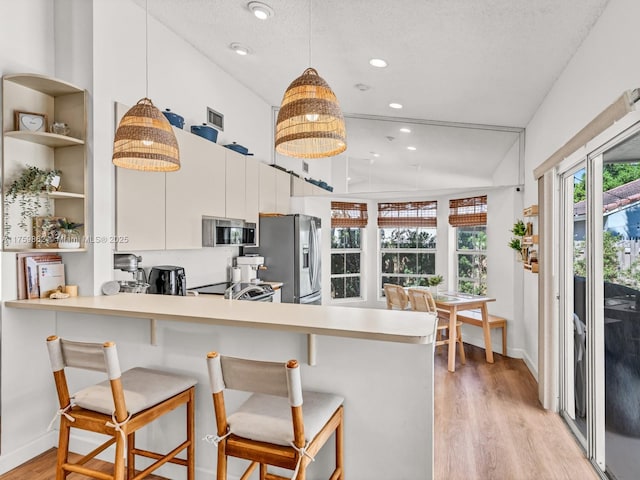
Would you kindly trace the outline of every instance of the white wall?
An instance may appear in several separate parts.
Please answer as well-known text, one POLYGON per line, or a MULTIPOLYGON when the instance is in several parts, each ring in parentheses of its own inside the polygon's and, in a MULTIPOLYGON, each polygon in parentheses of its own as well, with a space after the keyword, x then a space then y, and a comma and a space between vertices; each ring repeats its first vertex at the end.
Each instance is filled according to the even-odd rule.
MULTIPOLYGON (((537 186, 533 178, 532 171, 600 112, 620 96, 624 90, 640 87, 640 62, 635 60, 640 3, 636 0, 610 0, 609 4, 591 31, 554 85, 526 128, 525 179, 524 205, 537 203, 537 186)), ((537 277, 526 275, 524 285, 524 334, 526 352, 534 364, 538 364, 538 336, 537 277)))

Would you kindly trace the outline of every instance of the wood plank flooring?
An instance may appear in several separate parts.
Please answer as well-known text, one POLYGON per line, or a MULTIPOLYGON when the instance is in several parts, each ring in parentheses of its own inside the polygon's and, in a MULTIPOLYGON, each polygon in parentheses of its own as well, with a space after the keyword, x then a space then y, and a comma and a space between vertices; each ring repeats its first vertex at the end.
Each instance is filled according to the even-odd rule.
MULTIPOLYGON (((0 480, 55 480, 55 470, 57 449, 53 448, 36 457, 5 474, 0 476, 0 480)), ((100 471, 101 472, 111 474, 113 466, 109 463, 94 459, 87 462, 86 466, 100 471)), ((67 480, 80 480, 91 479, 88 476, 72 473, 67 476, 67 480)), ((151 475, 146 479, 153 480, 168 480, 163 477, 151 475)), ((74 461, 81 456, 72 453, 69 460, 74 461)))
POLYGON ((542 409, 537 399, 537 384, 522 360, 508 358, 494 353, 495 364, 485 363, 485 350, 466 344, 467 365, 456 364, 456 373, 447 372, 446 347, 436 347, 435 367, 435 479, 440 480, 529 480, 595 480, 599 478, 584 455, 581 449, 558 415, 542 409))
MULTIPOLYGON (((454 374, 447 372, 446 348, 436 348, 435 364, 435 480, 598 480, 597 476, 584 456, 580 448, 558 415, 543 410, 537 402, 537 384, 522 361, 494 354, 495 364, 485 363, 484 350, 466 344, 467 365, 458 363, 454 374)), ((0 480, 54 480, 55 448, 0 477, 0 480)), ((106 473, 111 464, 95 461, 106 473)), ((72 473, 67 480, 78 480, 84 477, 72 473)), ((356 479, 358 472, 351 472, 356 479)))

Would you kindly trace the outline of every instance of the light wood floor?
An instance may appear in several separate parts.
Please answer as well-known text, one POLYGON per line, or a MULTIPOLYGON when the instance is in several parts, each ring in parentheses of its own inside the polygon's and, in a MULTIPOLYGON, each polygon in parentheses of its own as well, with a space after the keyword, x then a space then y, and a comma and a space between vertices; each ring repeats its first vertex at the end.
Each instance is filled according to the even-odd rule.
MULTIPOLYGON (((53 448, 40 455, 5 474, 0 476, 0 480, 55 480, 55 470, 57 449, 53 448)), ((86 466, 108 474, 112 474, 112 464, 95 459, 87 462, 86 466)), ((90 477, 74 473, 67 475, 67 480, 79 480, 90 479, 90 477)), ((148 480, 168 480, 163 477, 149 475, 148 480)), ((71 454, 70 460, 73 461, 80 455, 71 454)))
MULTIPOLYGON (((522 361, 494 355, 495 364, 486 364, 483 350, 466 344, 467 365, 457 365, 456 373, 447 372, 446 348, 436 348, 435 368, 435 480, 597 480, 598 478, 576 442, 558 415, 543 410, 537 402, 537 384, 522 361)), ((0 477, 0 480, 54 480, 55 450, 51 450, 0 477)), ((67 479, 77 480, 83 477, 72 473, 67 479)), ((99 462, 106 473, 110 464, 99 462)))
POLYGON ((537 400, 537 384, 522 360, 512 359, 494 354, 495 364, 485 363, 484 350, 465 344, 466 365, 457 364, 455 373, 447 372, 446 347, 437 347, 435 358, 435 479, 440 480, 528 480, 598 480, 597 476, 572 435, 566 428, 558 415, 542 409, 537 400))

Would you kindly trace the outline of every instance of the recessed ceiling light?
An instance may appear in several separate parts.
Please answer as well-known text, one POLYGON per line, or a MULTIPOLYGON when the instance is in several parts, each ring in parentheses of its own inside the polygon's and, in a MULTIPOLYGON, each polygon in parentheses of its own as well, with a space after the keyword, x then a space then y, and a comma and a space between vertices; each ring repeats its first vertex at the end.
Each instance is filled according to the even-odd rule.
POLYGON ((261 2, 253 1, 247 4, 248 9, 260 20, 265 20, 272 17, 274 14, 274 10, 268 5, 261 2))
POLYGON ((400 128, 400 132, 407 133, 411 133, 411 129, 404 127, 402 128, 400 128))
POLYGON ((417 150, 416 149, 416 147, 412 146, 408 146, 407 149, 413 151, 417 150))
POLYGON ((364 92, 365 91, 369 90, 371 87, 368 85, 361 83, 357 83, 359 84, 355 84, 354 87, 359 90, 364 92))
POLYGON ((378 157, 380 157, 380 155, 381 154, 372 152, 372 155, 377 158, 378 157))
POLYGON ((228 46, 233 50, 239 55, 244 56, 248 55, 251 51, 249 48, 239 43, 232 43, 228 46))
POLYGON ((369 60, 370 65, 375 66, 373 67, 383 68, 387 67, 388 64, 387 63, 385 60, 377 58, 374 58, 369 60))
POLYGON ((390 103, 389 106, 390 108, 399 109, 403 108, 402 104, 396 103, 390 103))

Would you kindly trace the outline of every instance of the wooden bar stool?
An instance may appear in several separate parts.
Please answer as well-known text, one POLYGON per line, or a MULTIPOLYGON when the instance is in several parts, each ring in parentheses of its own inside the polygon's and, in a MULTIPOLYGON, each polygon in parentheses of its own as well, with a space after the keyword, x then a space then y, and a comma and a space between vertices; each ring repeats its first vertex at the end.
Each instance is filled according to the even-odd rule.
POLYGON ((407 294, 402 286, 394 284, 386 283, 383 286, 385 294, 387 309, 391 309, 395 308, 401 310, 407 309, 409 300, 408 299, 407 294))
POLYGON ((305 480, 307 466, 335 430, 336 437, 336 468, 329 479, 334 480, 344 480, 343 461, 343 397, 327 393, 302 391, 299 365, 295 359, 286 363, 257 361, 223 356, 211 351, 207 356, 207 361, 218 435, 207 435, 206 439, 217 446, 217 480, 227 480, 227 456, 245 459, 251 462, 240 480, 246 480, 259 465, 260 480, 287 480, 287 478, 267 472, 268 465, 293 470, 291 480, 305 480), (224 399, 224 389, 245 391, 254 393, 233 414, 227 417, 224 399))
MULTIPOLYGON (((435 313, 438 315, 437 334, 436 346, 448 344, 450 339, 442 339, 442 333, 449 330, 449 318, 448 313, 437 309, 432 293, 425 289, 413 289, 409 288, 407 294, 412 310, 417 311, 422 311, 435 313)), ((462 340, 461 330, 462 322, 456 319, 456 333, 460 356, 461 363, 466 364, 466 357, 462 340)), ((449 337, 448 332, 446 337, 449 337)))
POLYGON ((103 480, 138 480, 148 476, 159 467, 168 462, 187 467, 187 479, 195 479, 194 406, 195 378, 144 368, 134 368, 121 373, 115 344, 111 342, 101 343, 75 342, 51 336, 46 339, 59 401, 60 430, 56 471, 56 480, 63 480, 72 472, 103 480), (135 432, 159 417, 182 405, 186 405, 186 440, 168 453, 162 454, 135 448, 135 432), (68 462, 70 428, 76 428, 109 436, 108 440, 75 463, 68 462), (71 396, 68 389, 65 373, 66 366, 106 372, 108 377, 107 381, 85 388, 71 396), (114 475, 109 475, 89 469, 84 464, 115 443, 114 475), (134 460, 136 455, 157 460, 136 476, 134 460), (186 459, 175 457, 181 451, 186 451, 186 459), (125 443, 127 463, 125 476, 125 443))

